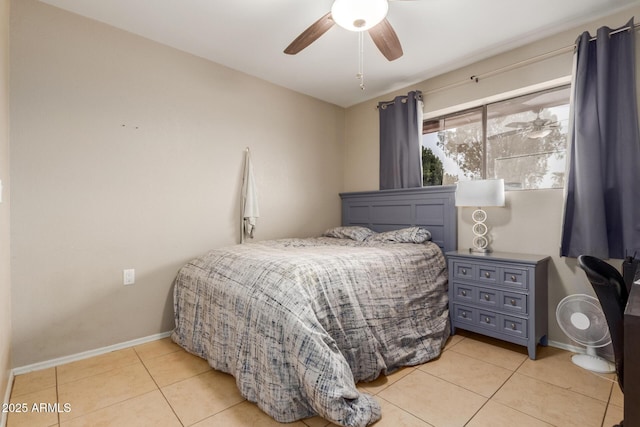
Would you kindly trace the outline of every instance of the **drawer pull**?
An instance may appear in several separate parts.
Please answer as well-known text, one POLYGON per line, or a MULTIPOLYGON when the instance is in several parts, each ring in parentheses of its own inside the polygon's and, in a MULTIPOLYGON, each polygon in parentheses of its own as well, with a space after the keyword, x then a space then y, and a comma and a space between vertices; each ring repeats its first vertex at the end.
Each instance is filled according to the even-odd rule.
POLYGON ((516 330, 516 325, 515 323, 511 323, 511 328, 512 330, 516 330))
POLYGON ((486 278, 490 278, 491 276, 489 272, 485 272, 485 276, 486 278))
POLYGON ((490 296, 487 294, 485 294, 484 297, 485 300, 488 301, 490 300, 490 296))
POLYGON ((485 317, 485 321, 486 323, 490 323, 490 318, 489 317, 485 317))
POLYGON ((512 274, 511 279, 513 282, 516 282, 516 277, 517 276, 513 275, 512 274))
POLYGON ((461 314, 462 317, 465 318, 467 317, 467 313, 463 311, 461 314))
POLYGON ((513 299, 511 299, 510 302, 512 306, 516 306, 516 301, 513 299))
POLYGON ((467 274, 467 270, 465 269, 463 269, 461 270, 463 275, 466 275, 467 274))
POLYGON ((462 296, 467 296, 467 294, 466 290, 462 290, 461 293, 462 296))

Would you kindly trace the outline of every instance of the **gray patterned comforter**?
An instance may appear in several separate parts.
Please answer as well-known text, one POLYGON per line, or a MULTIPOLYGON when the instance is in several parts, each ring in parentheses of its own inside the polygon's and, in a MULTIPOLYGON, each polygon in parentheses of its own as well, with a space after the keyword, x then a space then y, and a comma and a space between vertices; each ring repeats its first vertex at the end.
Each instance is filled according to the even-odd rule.
POLYGON ((446 265, 441 251, 434 243, 371 243, 325 237, 306 239, 287 239, 240 245, 213 251, 190 262, 181 269, 175 281, 174 302, 176 327, 171 338, 187 350, 206 359, 213 368, 233 375, 242 395, 280 422, 289 422, 317 415, 342 426, 366 426, 381 418, 380 406, 374 398, 357 390, 355 382, 373 380, 382 373, 387 374, 403 366, 420 364, 438 356, 449 334, 446 265))

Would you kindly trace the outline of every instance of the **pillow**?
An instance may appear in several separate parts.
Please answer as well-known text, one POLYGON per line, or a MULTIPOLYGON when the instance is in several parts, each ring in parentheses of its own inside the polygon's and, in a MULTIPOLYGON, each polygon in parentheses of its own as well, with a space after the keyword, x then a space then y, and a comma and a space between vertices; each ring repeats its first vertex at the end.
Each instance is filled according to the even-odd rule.
POLYGON ((351 239, 357 241, 365 241, 369 237, 375 233, 367 227, 357 226, 341 226, 337 227, 331 228, 324 232, 323 236, 328 237, 340 238, 344 238, 351 239))
POLYGON ((369 242, 385 242, 408 243, 423 243, 431 240, 431 234, 429 230, 421 227, 411 227, 379 233, 373 235, 366 240, 369 242))

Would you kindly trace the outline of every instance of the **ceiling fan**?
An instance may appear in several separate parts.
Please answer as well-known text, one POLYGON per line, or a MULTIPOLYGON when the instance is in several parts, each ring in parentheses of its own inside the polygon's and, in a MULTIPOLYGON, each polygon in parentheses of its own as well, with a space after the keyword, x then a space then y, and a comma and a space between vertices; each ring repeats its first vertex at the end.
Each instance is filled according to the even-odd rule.
POLYGON ((400 58, 404 54, 396 33, 386 17, 388 10, 388 0, 335 0, 330 11, 315 22, 305 30, 283 51, 287 54, 295 55, 311 44, 336 24, 348 30, 357 32, 368 31, 374 43, 383 55, 390 61, 400 58))
POLYGON ((539 139, 548 136, 552 131, 560 126, 560 122, 549 119, 544 119, 540 117, 541 110, 537 110, 537 116, 534 120, 525 122, 512 122, 505 125, 507 127, 515 128, 519 132, 525 134, 527 138, 534 139, 539 139))

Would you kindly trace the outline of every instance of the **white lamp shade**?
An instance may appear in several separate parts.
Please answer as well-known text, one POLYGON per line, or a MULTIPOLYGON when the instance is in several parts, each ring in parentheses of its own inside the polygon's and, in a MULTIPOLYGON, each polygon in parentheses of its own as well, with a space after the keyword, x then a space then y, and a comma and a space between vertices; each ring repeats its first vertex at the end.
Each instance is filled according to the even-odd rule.
POLYGON ((367 30, 378 24, 386 17, 388 10, 388 4, 387 0, 335 0, 332 6, 331 11, 332 19, 340 26, 348 30, 358 32, 367 30))
POLYGON ((455 206, 461 206, 483 207, 492 206, 505 206, 504 179, 490 179, 487 180, 458 181, 455 198, 455 206))

